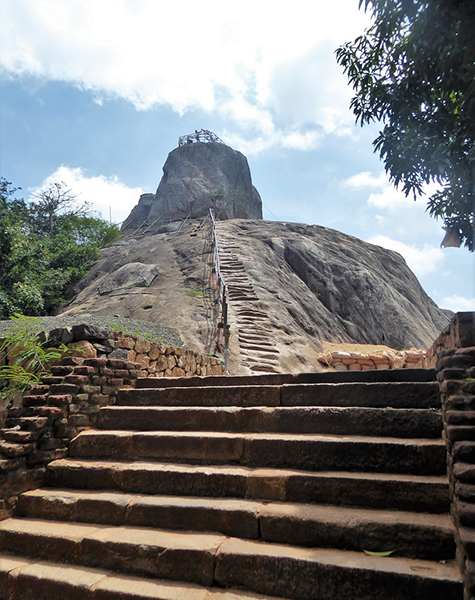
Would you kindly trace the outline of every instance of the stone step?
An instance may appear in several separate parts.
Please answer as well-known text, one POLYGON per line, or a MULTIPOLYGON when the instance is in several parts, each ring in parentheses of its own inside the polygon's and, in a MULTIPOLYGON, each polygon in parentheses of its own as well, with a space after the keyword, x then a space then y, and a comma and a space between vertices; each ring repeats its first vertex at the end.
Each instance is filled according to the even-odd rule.
POLYGON ((224 385, 229 386, 268 385, 331 383, 375 383, 398 382, 419 383, 424 382, 435 383, 435 373, 433 369, 388 369, 386 370, 351 371, 341 372, 318 372, 312 373, 268 375, 240 376, 215 376, 180 378, 138 378, 137 387, 141 388, 164 387, 203 387, 224 385))
POLYGON ((209 586, 215 583, 219 586, 244 588, 254 593, 281 595, 293 600, 313 599, 318 600, 348 597, 364 600, 419 600, 423 598, 438 598, 446 600, 461 600, 461 575, 456 565, 398 557, 372 557, 364 553, 320 548, 302 548, 293 546, 230 538, 221 535, 121 526, 101 526, 28 519, 9 519, 0 523, 0 545, 3 552, 60 562, 66 556, 70 563, 126 573, 209 586), (277 564, 279 576, 275 577, 277 564))
POLYGON ((0 522, 0 548, 6 553, 61 562, 66 557, 68 562, 86 566, 104 568, 131 574, 150 576, 194 583, 206 586, 212 585, 217 551, 227 539, 224 535, 142 528, 71 523, 34 519, 19 519, 13 518, 0 522))
POLYGON ((205 388, 193 387, 176 388, 172 387, 160 389, 149 388, 127 389, 120 389, 116 404, 121 405, 148 406, 146 405, 181 406, 231 406, 235 405, 250 406, 278 406, 280 402, 280 388, 276 386, 249 385, 244 388, 240 386, 217 386, 213 387, 209 386, 205 388))
POLYGON ((264 409, 256 407, 228 407, 224 408, 210 407, 144 407, 113 406, 101 408, 98 417, 98 428, 103 429, 128 429, 144 431, 211 431, 244 432, 320 433, 415 438, 440 438, 442 427, 441 415, 439 411, 424 409, 385 409, 362 407, 268 407, 264 409))
POLYGON ((333 406, 363 406, 405 408, 440 408, 441 404, 438 383, 401 382, 383 383, 353 383, 282 385, 281 403, 285 406, 302 406, 306 405, 333 406))
POLYGON ((271 469, 221 465, 197 465, 140 461, 128 462, 79 459, 63 459, 50 462, 46 472, 47 484, 53 487, 81 489, 105 489, 144 494, 150 494, 241 498, 278 501, 353 506, 396 510, 441 513, 448 512, 449 505, 447 477, 443 476, 421 476, 402 474, 333 471, 317 472, 287 469, 271 469))
POLYGON ((261 352, 265 353, 269 352, 270 353, 274 353, 278 354, 279 350, 275 348, 273 344, 268 344, 261 342, 257 343, 253 342, 246 342, 240 340, 240 347, 244 349, 261 352))
POLYGON ((263 343, 267 345, 274 345, 267 341, 268 340, 268 336, 262 336, 258 333, 246 334, 239 332, 238 335, 239 340, 248 341, 254 341, 263 343))
POLYGON ((133 600, 273 600, 270 596, 248 593, 238 590, 211 588, 189 584, 135 576, 114 574, 110 571, 65 564, 58 562, 33 560, 0 553, 0 600, 133 600))
MULTIPOLYGON (((233 381, 227 386, 219 385, 223 378, 218 378, 215 386, 210 385, 202 386, 188 384, 184 387, 143 388, 141 382, 139 389, 120 389, 116 405, 213 406, 344 406, 410 408, 440 408, 439 389, 437 383, 401 382, 381 383, 377 382, 353 383, 327 383, 288 385, 233 385, 233 381)), ((151 385, 161 386, 162 378, 157 378, 155 383, 148 379, 151 385)))
POLYGON ((393 473, 406 473, 426 475, 440 475, 446 472, 446 446, 442 439, 415 439, 380 437, 342 436, 319 434, 253 433, 199 432, 145 432, 86 430, 77 435, 70 443, 69 455, 73 457, 93 458, 104 457, 122 460, 151 459, 202 464, 235 464, 252 467, 265 467, 320 470, 371 471, 393 473))
POLYGON ((333 600, 340 598, 363 600, 460 600, 463 592, 460 571, 453 562, 447 564, 393 557, 382 558, 355 552, 315 548, 309 549, 273 544, 264 544, 253 541, 231 539, 221 547, 214 576, 217 584, 224 586, 245 586, 263 594, 285 593, 286 597, 293 600, 333 600), (276 578, 276 568, 279 574, 276 578))
POLYGON ((374 510, 309 504, 267 503, 241 499, 134 495, 110 492, 39 489, 21 494, 15 514, 28 518, 129 526, 219 533, 228 536, 310 547, 328 547, 359 551, 379 551, 383 548, 396 549, 399 556, 437 560, 454 559, 455 550, 453 526, 449 515, 374 510))
POLYGON ((280 368, 279 363, 276 362, 274 366, 273 365, 265 364, 251 364, 249 367, 250 370, 257 373, 262 374, 280 373, 281 372, 280 368))

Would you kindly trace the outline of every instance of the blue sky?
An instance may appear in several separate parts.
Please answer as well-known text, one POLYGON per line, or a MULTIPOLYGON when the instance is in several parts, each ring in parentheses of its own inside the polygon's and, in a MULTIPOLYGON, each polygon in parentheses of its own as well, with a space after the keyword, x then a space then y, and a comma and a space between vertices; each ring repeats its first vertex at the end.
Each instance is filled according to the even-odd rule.
POLYGON ((82 199, 91 201, 97 211, 119 223, 127 216, 143 192, 156 191, 167 154, 176 147, 179 136, 201 128, 210 129, 248 158, 254 183, 262 196, 265 218, 324 225, 401 252, 427 292, 440 306, 454 310, 475 310, 473 255, 462 249, 440 249, 443 233, 440 224, 426 215, 424 198, 414 202, 388 184, 381 161, 372 153, 372 142, 378 131, 377 125, 360 129, 348 107, 351 96, 346 77, 334 59, 335 48, 360 34, 370 18, 358 9, 358 0, 334 0, 330 3, 312 0, 294 0, 291 4, 267 1, 177 0, 173 3, 156 0, 0 0, 0 174, 22 188, 24 197, 53 181, 63 181, 82 199))

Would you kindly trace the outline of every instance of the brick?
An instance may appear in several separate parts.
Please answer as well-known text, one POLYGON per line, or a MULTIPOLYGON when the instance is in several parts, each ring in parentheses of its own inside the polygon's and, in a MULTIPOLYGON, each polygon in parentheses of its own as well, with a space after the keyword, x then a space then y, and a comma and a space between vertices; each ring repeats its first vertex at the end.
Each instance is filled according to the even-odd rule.
POLYGON ((90 421, 89 420, 88 416, 83 414, 78 414, 76 415, 71 415, 68 420, 71 426, 77 427, 78 426, 88 426, 90 421))
POLYGON ((137 363, 133 361, 127 361, 126 364, 126 368, 130 371, 135 369, 136 370, 140 368, 140 365, 137 363))
POLYGON ((84 386, 82 386, 82 390, 84 393, 91 394, 96 394, 101 392, 101 388, 100 386, 86 385, 84 386))
POLYGON ((60 366, 78 366, 83 364, 85 359, 78 357, 64 357, 61 362, 63 364, 60 366))
POLYGON ((92 367, 88 366, 76 366, 78 367, 74 367, 73 372, 75 375, 83 375, 87 376, 96 373, 96 369, 92 367))
POLYGON ((67 395, 52 395, 48 396, 48 404, 52 406, 61 407, 69 405, 72 401, 72 397, 73 396, 65 394, 67 395))
POLYGON ((112 378, 109 383, 113 386, 117 387, 118 388, 122 387, 124 382, 123 379, 117 378, 112 378))
POLYGON ((80 386, 88 382, 88 377, 84 375, 74 374, 74 373, 65 377, 64 382, 64 383, 76 385, 80 386))
POLYGON ((103 386, 102 389, 102 393, 105 395, 111 396, 112 395, 117 395, 118 391, 118 388, 114 386, 103 386))
POLYGON ((129 375, 129 370, 125 369, 116 369, 114 372, 114 377, 117 378, 121 378, 128 377, 129 375))
POLYGON ((83 394, 78 394, 73 398, 74 403, 79 403, 88 402, 90 398, 90 394, 86 393, 81 393, 83 394))
POLYGON ((95 376, 91 378, 92 380, 92 384, 95 386, 102 386, 106 384, 107 382, 107 377, 103 376, 95 376))
POLYGON ((46 406, 42 406, 44 407, 38 407, 37 410, 37 416, 51 417, 57 417, 62 415, 62 412, 60 408, 56 407, 46 406))
POLYGON ((465 369, 455 368, 447 368, 437 372, 437 378, 439 381, 446 380, 460 380, 465 378, 466 374, 465 369))
POLYGON ((101 376, 102 375, 108 377, 113 377, 114 375, 114 370, 109 368, 110 367, 101 367, 99 371, 101 376))
POLYGON ((127 362, 120 359, 108 359, 107 362, 107 366, 112 369, 125 369, 126 367, 127 362))
POLYGON ((60 365, 58 366, 53 366, 49 369, 53 375, 64 376, 65 376, 73 372, 73 366, 60 365))
POLYGON ((93 394, 91 398, 91 402, 100 406, 105 406, 109 404, 110 403, 110 399, 108 395, 98 394, 93 394))
POLYGON ((97 368, 103 367, 107 366, 108 360, 109 359, 103 358, 92 358, 88 359, 84 359, 84 365, 97 368))
POLYGON ((63 384, 54 385, 50 386, 49 393, 54 395, 69 394, 74 395, 79 392, 79 386, 73 384, 61 383, 63 384))
POLYGON ((45 405, 47 402, 46 396, 33 396, 27 395, 23 397, 23 407, 38 406, 45 405))

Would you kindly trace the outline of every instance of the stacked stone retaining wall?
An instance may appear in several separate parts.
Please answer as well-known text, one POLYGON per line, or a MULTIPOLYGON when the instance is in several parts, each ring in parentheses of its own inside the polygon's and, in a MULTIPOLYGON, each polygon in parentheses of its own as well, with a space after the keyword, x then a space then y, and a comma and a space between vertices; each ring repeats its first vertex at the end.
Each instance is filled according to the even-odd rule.
POLYGON ((102 406, 114 405, 120 388, 135 387, 138 377, 189 377, 197 375, 224 375, 224 367, 217 358, 204 355, 183 348, 166 346, 133 336, 117 333, 109 338, 98 341, 83 340, 69 342, 69 353, 56 365, 50 368, 51 374, 6 410, 4 427, 0 431, 0 519, 9 516, 19 494, 24 491, 43 485, 46 466, 50 461, 66 456, 70 440, 83 430, 95 426, 97 414, 102 406))
POLYGON ((448 456, 448 473, 450 481, 451 511, 456 529, 457 557, 464 579, 464 600, 475 599, 475 313, 457 313, 451 323, 441 334, 428 351, 428 363, 435 366, 438 380, 440 385, 445 436, 448 456))

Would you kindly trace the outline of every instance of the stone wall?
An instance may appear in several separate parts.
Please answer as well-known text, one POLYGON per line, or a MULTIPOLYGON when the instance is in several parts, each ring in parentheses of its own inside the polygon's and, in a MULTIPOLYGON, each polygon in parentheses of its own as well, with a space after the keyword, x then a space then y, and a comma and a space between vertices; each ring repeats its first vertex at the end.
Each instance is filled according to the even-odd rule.
POLYGON ((115 340, 119 349, 127 351, 126 359, 140 364, 140 377, 183 377, 215 375, 223 375, 225 371, 224 366, 218 358, 200 354, 184 348, 164 346, 142 338, 137 338, 130 335, 116 334, 115 340))
POLYGON ((198 354, 184 348, 169 347, 129 335, 118 334, 102 340, 82 340, 69 342, 70 355, 65 355, 59 364, 50 368, 51 376, 45 378, 17 403, 7 410, 5 426, 0 432, 0 519, 9 516, 19 494, 24 491, 37 488, 43 484, 46 467, 49 462, 67 455, 69 441, 81 431, 95 426, 97 415, 101 407, 114 404, 120 388, 135 387, 138 377, 189 377, 195 375, 224 375, 224 367, 217 358, 198 354))
POLYGON ((377 353, 367 354, 356 352, 333 351, 320 354, 318 360, 323 366, 338 371, 355 371, 381 369, 412 368, 419 368, 425 366, 426 356, 426 350, 412 349, 405 351, 385 351, 377 353))
POLYGON ((464 579, 464 598, 467 600, 475 598, 475 313, 457 313, 451 323, 440 335, 428 352, 428 363, 435 366, 438 380, 440 385, 445 436, 447 447, 452 516, 456 529, 457 557, 464 579))

